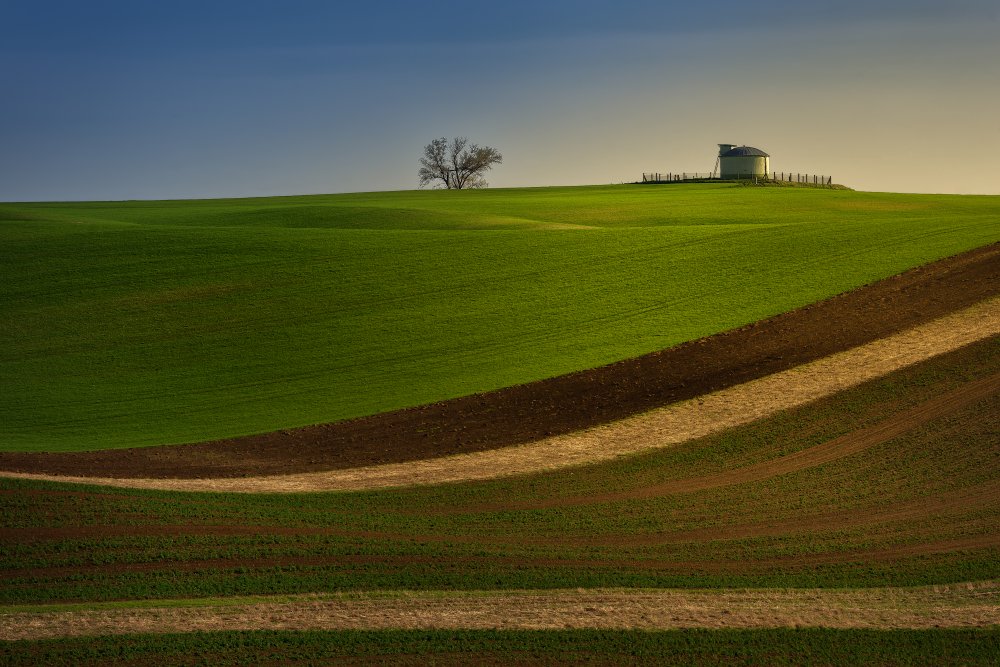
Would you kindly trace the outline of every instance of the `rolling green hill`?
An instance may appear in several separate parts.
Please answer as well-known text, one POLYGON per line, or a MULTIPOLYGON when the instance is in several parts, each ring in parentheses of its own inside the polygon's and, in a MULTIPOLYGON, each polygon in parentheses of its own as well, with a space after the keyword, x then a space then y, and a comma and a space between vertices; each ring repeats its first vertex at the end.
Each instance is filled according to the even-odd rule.
POLYGON ((0 448, 7 450, 85 450, 197 441, 348 418, 506 386, 604 364, 734 327, 829 296, 938 258, 1000 240, 1000 197, 924 196, 705 184, 657 187, 633 186, 379 193, 233 200, 0 204, 0 448))

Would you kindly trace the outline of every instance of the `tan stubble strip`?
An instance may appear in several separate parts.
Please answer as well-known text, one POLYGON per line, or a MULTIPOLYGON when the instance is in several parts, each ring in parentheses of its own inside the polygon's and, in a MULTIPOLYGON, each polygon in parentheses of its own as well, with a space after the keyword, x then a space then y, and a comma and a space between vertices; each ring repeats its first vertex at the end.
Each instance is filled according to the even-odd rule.
POLYGON ((987 627, 1000 624, 1000 583, 993 581, 921 588, 704 590, 588 590, 485 592, 460 593, 435 591, 369 595, 363 594, 301 596, 296 599, 190 607, 155 607, 75 611, 0 613, 0 640, 21 640, 94 635, 240 630, 434 629, 551 629, 584 628, 631 629, 804 627, 910 629, 945 627, 987 627))

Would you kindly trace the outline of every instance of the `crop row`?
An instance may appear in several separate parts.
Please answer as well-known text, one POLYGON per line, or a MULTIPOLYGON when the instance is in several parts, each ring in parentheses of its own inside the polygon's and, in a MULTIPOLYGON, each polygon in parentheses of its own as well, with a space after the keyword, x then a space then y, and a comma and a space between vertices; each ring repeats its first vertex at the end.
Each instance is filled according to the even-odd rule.
POLYGON ((680 630, 659 632, 578 630, 566 631, 388 631, 225 632, 160 635, 135 635, 74 639, 8 642, 0 646, 0 661, 7 665, 103 665, 113 663, 172 665, 187 664, 311 664, 334 661, 361 664, 419 665, 428 664, 672 664, 695 665, 883 665, 887 667, 918 665, 993 665, 1000 650, 1000 633, 997 629, 961 630, 894 630, 771 629, 763 630, 680 630))

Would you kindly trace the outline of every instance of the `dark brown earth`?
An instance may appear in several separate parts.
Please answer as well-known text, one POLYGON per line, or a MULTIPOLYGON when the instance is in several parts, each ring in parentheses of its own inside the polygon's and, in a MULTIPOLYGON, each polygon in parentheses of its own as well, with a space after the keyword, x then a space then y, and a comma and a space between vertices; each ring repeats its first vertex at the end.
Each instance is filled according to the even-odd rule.
POLYGON ((963 253, 803 308, 724 333, 610 365, 524 385, 358 419, 198 444, 70 453, 30 453, 0 452, 0 470, 47 474, 133 478, 179 478, 234 477, 298 473, 404 461, 485 450, 529 442, 598 425, 779 372, 908 329, 1000 294, 1000 243, 963 253))

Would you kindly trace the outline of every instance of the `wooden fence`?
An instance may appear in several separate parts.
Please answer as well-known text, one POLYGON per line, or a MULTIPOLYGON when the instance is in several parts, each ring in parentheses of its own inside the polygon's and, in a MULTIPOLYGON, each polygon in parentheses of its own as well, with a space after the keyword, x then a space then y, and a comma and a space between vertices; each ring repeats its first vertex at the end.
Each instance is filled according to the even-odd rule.
POLYGON ((833 185, 832 176, 789 172, 773 172, 763 175, 740 175, 733 179, 724 179, 713 173, 686 172, 676 173, 671 172, 665 173, 656 172, 652 173, 643 173, 642 183, 661 183, 691 181, 720 180, 731 180, 778 181, 825 186, 833 185))

